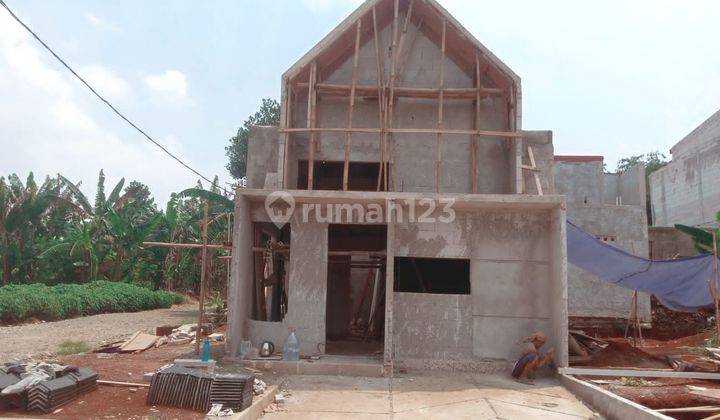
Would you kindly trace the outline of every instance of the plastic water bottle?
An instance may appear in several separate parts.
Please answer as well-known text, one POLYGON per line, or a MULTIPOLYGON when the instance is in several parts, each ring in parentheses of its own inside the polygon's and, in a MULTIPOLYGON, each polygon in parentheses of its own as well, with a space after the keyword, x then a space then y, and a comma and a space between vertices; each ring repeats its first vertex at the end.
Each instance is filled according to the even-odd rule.
POLYGON ((203 345, 201 355, 201 361, 204 362, 208 362, 210 358, 210 350, 211 348, 209 339, 206 338, 203 343, 203 345))
POLYGON ((299 355, 300 345, 294 329, 292 329, 286 341, 283 352, 283 360, 288 361, 299 361, 299 355))

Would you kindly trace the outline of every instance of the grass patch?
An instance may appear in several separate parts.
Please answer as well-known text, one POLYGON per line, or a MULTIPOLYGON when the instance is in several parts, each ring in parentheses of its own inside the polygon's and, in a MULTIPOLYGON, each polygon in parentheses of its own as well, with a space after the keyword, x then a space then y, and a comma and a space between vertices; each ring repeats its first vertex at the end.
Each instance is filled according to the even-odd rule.
POLYGON ((90 346, 84 341, 80 341, 66 340, 60 344, 56 353, 59 355, 71 355, 88 352, 90 350, 90 346))
POLYGON ((180 295, 163 291, 156 291, 124 282, 94 281, 86 284, 62 284, 51 286, 40 284, 14 284, 0 287, 0 322, 8 324, 21 322, 30 318, 48 321, 105 313, 122 312, 134 312, 159 308, 168 308, 174 304, 183 302, 184 298, 180 295))

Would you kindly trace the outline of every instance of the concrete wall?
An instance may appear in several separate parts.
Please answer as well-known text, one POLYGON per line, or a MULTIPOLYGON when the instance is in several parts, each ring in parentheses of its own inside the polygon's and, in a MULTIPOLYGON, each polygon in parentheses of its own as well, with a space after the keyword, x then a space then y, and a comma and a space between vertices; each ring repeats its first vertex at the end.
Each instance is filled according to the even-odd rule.
POLYGON ((267 188, 272 188, 276 187, 276 183, 278 159, 278 127, 255 126, 251 127, 248 142, 248 147, 246 167, 246 186, 249 188, 266 188, 267 181, 267 188))
MULTIPOLYGON (((557 336, 553 324, 553 308, 567 308, 561 294, 564 289, 561 269, 553 271, 550 250, 552 246, 551 228, 553 215, 547 212, 529 213, 518 211, 499 212, 480 211, 476 212, 458 212, 454 223, 397 223, 395 231, 395 256, 406 256, 436 258, 461 258, 470 259, 471 296, 458 296, 445 308, 440 307, 427 313, 421 320, 411 320, 404 317, 416 313, 403 310, 395 314, 395 325, 425 325, 425 328, 395 329, 396 357, 413 357, 425 351, 405 343, 426 343, 428 356, 466 355, 468 338, 467 309, 454 310, 456 303, 471 302, 472 326, 472 356, 480 358, 513 359, 518 351, 515 341, 535 331, 542 331, 550 337, 557 349, 561 348, 563 336, 557 336), (440 350, 444 342, 449 342, 446 355, 440 350)), ((413 304, 430 307, 450 297, 423 294, 413 297, 413 304)), ((396 299, 404 302, 408 297, 396 294, 396 299)))
MULTIPOLYGON (((550 337, 549 347, 555 347, 560 365, 566 364, 566 317, 559 315, 567 313, 564 249, 565 237, 560 231, 565 214, 558 205, 556 210, 487 209, 457 210, 455 220, 447 223, 417 223, 408 221, 405 207, 405 218, 390 228, 388 242, 397 257, 462 258, 470 260, 471 295, 443 295, 412 293, 392 293, 394 302, 392 342, 397 360, 408 360, 413 358, 455 360, 515 359, 520 349, 514 342, 535 331, 542 331, 550 337)), ((296 216, 291 222, 292 242, 289 265, 288 313, 282 322, 238 321, 236 314, 245 312, 234 308, 231 314, 232 328, 229 333, 232 342, 238 341, 235 331, 243 324, 247 332, 244 336, 257 346, 264 340, 271 340, 281 349, 290 328, 296 328, 303 355, 315 354, 319 344, 325 343, 327 276, 327 223, 300 223, 296 216)), ((263 203, 256 202, 246 208, 249 216, 245 220, 266 221, 263 203)), ((253 276, 247 274, 240 279, 233 271, 232 290, 247 290, 253 276)), ((250 252, 250 248, 239 243, 236 258, 250 252)), ((231 304, 240 301, 231 296, 231 304)))
MULTIPOLYGON (((594 236, 613 238, 608 243, 633 254, 647 258, 649 255, 647 221, 645 203, 644 169, 640 165, 622 174, 604 174, 602 160, 587 162, 568 162, 557 160, 554 166, 555 187, 558 194, 565 194, 567 198, 567 219, 594 236), (624 205, 614 205, 620 202, 624 205)), ((568 270, 568 307, 570 316, 595 317, 627 317, 632 300, 633 291, 607 283, 569 263, 568 270)), ((641 318, 650 321, 650 296, 641 292, 638 301, 638 308, 641 318)))
POLYGON ((671 226, 675 224, 696 225, 710 224, 715 222, 715 215, 720 209, 720 147, 720 110, 699 126, 671 149, 672 161, 666 166, 650 175, 650 191, 653 226, 671 226))
POLYGON ((394 296, 394 320, 395 338, 394 343, 397 356, 416 358, 449 359, 468 359, 473 357, 473 332, 472 297, 468 295, 458 295, 396 292, 394 296), (425 338, 418 342, 419 337, 425 338))
MULTIPOLYGON (((435 167, 437 134, 399 134, 392 134, 391 148, 394 161, 395 191, 422 192, 435 192, 435 167)), ((477 140, 478 188, 479 193, 513 193, 515 174, 513 142, 503 138, 485 136, 477 140)), ((407 34, 406 57, 396 85, 407 87, 437 87, 441 52, 437 45, 410 23, 407 34)), ((470 135, 442 135, 441 192, 471 192, 471 172, 470 135)), ((393 126, 404 128, 437 128, 438 101, 434 99, 398 98, 395 106, 393 126)), ((321 127, 345 127, 348 122, 349 98, 319 96, 317 111, 317 125, 321 127)), ((474 129, 474 101, 469 99, 444 99, 444 129, 474 129)), ((480 108, 481 129, 507 131, 507 106, 505 98, 483 97, 480 108)), ((380 162, 380 135, 372 133, 354 133, 352 137, 350 160, 360 162, 380 162)), ((344 161, 345 133, 319 133, 315 156, 316 160, 344 161)), ((295 189, 298 170, 297 162, 308 158, 309 133, 291 133, 288 169, 289 187, 295 189)), ((358 70, 358 85, 376 85, 376 58, 372 39, 360 47, 358 70)), ((353 127, 379 128, 377 100, 357 98, 354 109, 353 127)), ((446 57, 444 75, 446 88, 474 87, 473 75, 466 74, 450 59, 446 57)), ((349 57, 329 74, 320 74, 323 83, 350 84, 353 58, 349 57)), ((292 100, 292 127, 307 127, 307 98, 305 92, 299 92, 292 100)), ((381 43, 389 46, 392 33, 390 25, 381 29, 381 43)), ((384 56, 385 81, 389 79, 390 57, 384 56)), ((486 78, 483 85, 491 86, 492 82, 486 78)))
MULTIPOLYGON (((528 153, 528 147, 532 148, 536 166, 540 171, 538 173, 541 183, 543 194, 555 194, 555 189, 553 172, 554 158, 554 149, 552 139, 552 131, 543 130, 530 131, 524 130, 522 141, 522 160, 524 164, 530 165, 530 161, 528 153)), ((532 171, 522 170, 526 194, 537 194, 537 188, 532 171)))

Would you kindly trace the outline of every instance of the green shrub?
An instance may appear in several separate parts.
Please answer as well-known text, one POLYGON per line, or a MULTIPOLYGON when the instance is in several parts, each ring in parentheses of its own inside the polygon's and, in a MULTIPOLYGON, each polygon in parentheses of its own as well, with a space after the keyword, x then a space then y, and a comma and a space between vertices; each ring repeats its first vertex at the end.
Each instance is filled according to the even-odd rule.
POLYGON ((51 287, 41 284, 13 284, 0 287, 0 323, 15 323, 31 318, 49 321, 112 312, 132 312, 160 308, 167 308, 174 304, 183 302, 184 298, 180 295, 163 291, 156 291, 122 282, 95 281, 85 284, 59 284, 51 287))

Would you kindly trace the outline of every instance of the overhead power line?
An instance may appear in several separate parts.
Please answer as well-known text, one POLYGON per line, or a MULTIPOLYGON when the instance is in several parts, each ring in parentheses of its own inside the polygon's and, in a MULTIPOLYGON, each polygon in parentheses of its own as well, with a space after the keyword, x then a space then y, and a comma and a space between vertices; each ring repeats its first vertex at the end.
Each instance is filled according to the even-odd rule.
MULTIPOLYGON (((15 14, 3 0, 0 0, 0 3, 17 22, 24 28, 49 52, 68 70, 97 97, 118 116, 153 144, 159 148, 165 153, 186 168, 212 185, 214 182, 187 164, 154 139, 129 119, 99 93, 63 59, 50 47, 30 28, 15 14)), ((227 193, 229 193, 224 187, 217 185, 227 193)))

